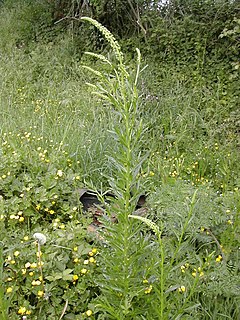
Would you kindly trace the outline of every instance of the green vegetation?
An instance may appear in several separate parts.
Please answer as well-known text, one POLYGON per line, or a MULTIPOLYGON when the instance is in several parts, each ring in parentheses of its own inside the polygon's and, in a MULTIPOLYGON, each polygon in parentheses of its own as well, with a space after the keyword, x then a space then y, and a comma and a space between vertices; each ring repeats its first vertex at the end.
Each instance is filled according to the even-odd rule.
POLYGON ((44 1, 26 0, 18 2, 7 0, 0 4, 0 114, 1 118, 0 167, 0 319, 23 320, 100 319, 136 320, 169 319, 239 319, 240 275, 239 262, 240 232, 239 79, 239 20, 237 16, 237 1, 174 1, 157 9, 158 1, 90 1, 84 6, 82 1, 44 1), (96 217, 94 210, 84 211, 79 194, 84 187, 98 194, 105 207, 97 218, 99 226, 91 225, 96 217), (145 193, 147 197, 146 208, 136 209, 139 197, 145 193), (84 15, 93 16, 97 21, 84 15))

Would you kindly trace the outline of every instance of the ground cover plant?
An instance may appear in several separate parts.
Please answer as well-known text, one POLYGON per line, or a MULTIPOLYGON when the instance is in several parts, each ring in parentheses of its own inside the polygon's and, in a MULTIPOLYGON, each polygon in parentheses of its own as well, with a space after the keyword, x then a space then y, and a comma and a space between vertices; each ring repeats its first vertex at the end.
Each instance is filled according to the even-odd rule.
MULTIPOLYGON (((94 26, 110 45, 110 55, 88 52, 80 62, 67 51, 68 40, 64 36, 60 43, 39 43, 20 49, 12 36, 13 43, 2 46, 0 67, 2 75, 0 109, 1 118, 0 173, 0 285, 0 319, 239 319, 239 269, 239 221, 240 207, 239 184, 239 156, 237 100, 225 83, 220 82, 209 87, 208 81, 192 82, 183 71, 149 64, 147 68, 138 49, 132 62, 127 61, 118 43, 106 28, 91 18, 83 18, 82 23, 94 26), (103 199, 106 193, 115 195, 105 203, 104 213, 98 218, 100 225, 94 230, 89 228, 93 221, 93 212, 84 212, 78 191, 86 187, 103 199), (146 209, 136 212, 137 199, 144 193, 147 197, 146 209)), ((1 20, 5 31, 12 12, 3 11, 7 21, 1 20)))

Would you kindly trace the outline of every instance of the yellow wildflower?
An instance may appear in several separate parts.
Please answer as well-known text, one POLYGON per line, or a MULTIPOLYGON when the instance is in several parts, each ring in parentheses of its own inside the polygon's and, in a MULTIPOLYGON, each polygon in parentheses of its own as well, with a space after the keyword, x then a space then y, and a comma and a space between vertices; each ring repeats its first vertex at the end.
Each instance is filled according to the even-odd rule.
POLYGON ((23 276, 24 275, 26 274, 26 269, 22 269, 21 271, 23 276))
POLYGON ((33 280, 31 284, 34 286, 36 286, 41 285, 41 281, 39 280, 33 280))
POLYGON ((179 268, 181 268, 181 272, 184 273, 185 273, 185 271, 186 267, 183 265, 179 268))
POLYGON ((80 273, 81 271, 81 274, 86 274, 87 273, 87 269, 86 268, 82 268, 84 269, 81 269, 80 273))
POLYGON ((86 313, 86 314, 89 318, 93 313, 91 310, 87 310, 86 313))
POLYGON ((148 288, 146 288, 144 292, 146 293, 144 294, 148 294, 151 293, 153 287, 152 286, 151 284, 148 288))
POLYGON ((25 314, 26 310, 27 311, 25 307, 20 307, 18 311, 18 314, 22 314, 21 315, 25 314))
POLYGON ((77 279, 79 278, 78 275, 73 275, 73 281, 79 280, 77 279))
POLYGON ((186 287, 184 286, 180 286, 178 289, 178 290, 180 293, 184 293, 186 291, 186 287))
POLYGON ((90 257, 89 260, 90 263, 96 263, 96 260, 92 257, 90 257))
POLYGON ((29 266, 32 268, 37 268, 37 263, 33 263, 29 266))
POLYGON ((39 290, 38 292, 38 296, 41 297, 45 296, 44 295, 44 291, 39 290))

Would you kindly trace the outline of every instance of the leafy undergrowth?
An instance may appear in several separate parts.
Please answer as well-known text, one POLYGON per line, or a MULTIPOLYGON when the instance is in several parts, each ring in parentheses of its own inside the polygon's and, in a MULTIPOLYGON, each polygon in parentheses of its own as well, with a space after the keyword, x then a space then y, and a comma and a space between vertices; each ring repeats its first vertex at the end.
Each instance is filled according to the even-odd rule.
POLYGON ((22 134, 12 134, 4 135, 1 150, 1 177, 0 181, 1 199, 1 213, 0 217, 1 225, 1 245, 3 249, 1 258, 4 259, 4 267, 1 281, 4 283, 4 294, 7 294, 9 301, 9 312, 8 319, 19 319, 19 315, 31 315, 32 320, 45 314, 45 319, 53 319, 62 313, 65 302, 75 314, 83 313, 88 310, 88 303, 99 293, 93 281, 97 266, 97 249, 92 246, 92 240, 86 230, 92 219, 87 215, 82 213, 77 190, 82 186, 79 176, 74 169, 66 151, 59 146, 49 144, 48 150, 41 148, 41 137, 33 137, 30 130, 22 134), (39 251, 33 236, 36 232, 46 235, 47 241, 39 251))
MULTIPOLYGON (((99 300, 104 299, 104 289, 108 282, 107 276, 118 277, 112 269, 112 275, 104 274, 107 256, 112 267, 122 261, 111 260, 114 254, 108 244, 106 230, 102 235, 105 239, 88 232, 87 228, 92 221, 90 213, 82 212, 78 189, 83 187, 83 182, 79 174, 79 164, 72 161, 64 147, 49 142, 48 150, 41 148, 41 137, 32 136, 30 128, 27 132, 6 134, 2 136, 0 184, 1 196, 0 200, 1 212, 0 218, 1 228, 2 281, 1 294, 7 302, 7 319, 22 319, 22 315, 27 315, 27 319, 59 319, 64 312, 64 319, 115 319, 111 310, 106 313, 99 309, 99 300), (33 236, 36 232, 46 236, 46 242, 39 248, 33 236)), ((149 218, 162 227, 162 239, 164 247, 165 271, 165 300, 171 302, 167 307, 169 317, 176 317, 180 314, 185 314, 196 319, 218 318, 220 313, 236 319, 239 315, 237 306, 239 294, 239 219, 240 201, 238 189, 221 193, 211 188, 211 183, 197 187, 172 176, 167 184, 158 185, 156 174, 150 172, 143 178, 145 184, 151 187, 151 192, 148 196, 149 218), (208 302, 213 298, 216 303, 216 307, 208 302), (193 204, 192 199, 197 189, 197 193, 193 204)), ((138 277, 133 280, 135 285, 130 293, 132 304, 131 319, 156 319, 160 317, 157 306, 159 302, 159 281, 160 273, 158 262, 161 256, 155 236, 147 229, 138 225, 137 230, 132 234, 131 245, 134 268, 138 268, 138 277)), ((114 233, 117 245, 122 232, 120 224, 108 222, 107 230, 114 233)), ((112 297, 116 305, 121 302, 121 291, 112 287, 112 297)))

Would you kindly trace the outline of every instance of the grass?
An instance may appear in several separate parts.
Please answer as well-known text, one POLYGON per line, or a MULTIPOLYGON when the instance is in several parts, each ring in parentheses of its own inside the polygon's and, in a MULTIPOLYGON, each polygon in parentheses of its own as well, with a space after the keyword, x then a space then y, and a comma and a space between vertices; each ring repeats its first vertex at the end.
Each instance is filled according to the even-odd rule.
MULTIPOLYGON (((14 45, 1 47, 0 113, 1 117, 0 211, 1 241, 0 262, 1 300, 0 311, 4 319, 69 319, 239 319, 239 218, 240 208, 239 185, 239 151, 235 97, 230 88, 220 81, 210 86, 206 80, 192 81, 187 72, 173 69, 169 66, 150 65, 141 72, 139 52, 136 61, 126 65, 120 49, 108 31, 103 30, 117 56, 104 64, 95 61, 96 56, 84 57, 80 63, 67 52, 68 39, 64 37, 57 43, 36 43, 22 49, 14 45), (88 228, 93 219, 91 212, 83 212, 77 190, 84 187, 103 193, 110 189, 117 198, 106 207, 99 234, 89 233, 88 228), (135 216, 135 203, 142 192, 147 194, 148 213, 146 217, 135 216), (41 245, 33 237, 37 232, 46 236, 46 243, 41 245), (89 73, 83 68, 84 63, 98 75, 89 73), (91 95, 92 86, 98 95, 91 95), (117 215, 118 223, 110 222, 117 215), (89 89, 85 82, 93 84, 89 89)), ((11 17, 7 16, 1 23, 5 30, 0 41, 4 43, 11 17)))

